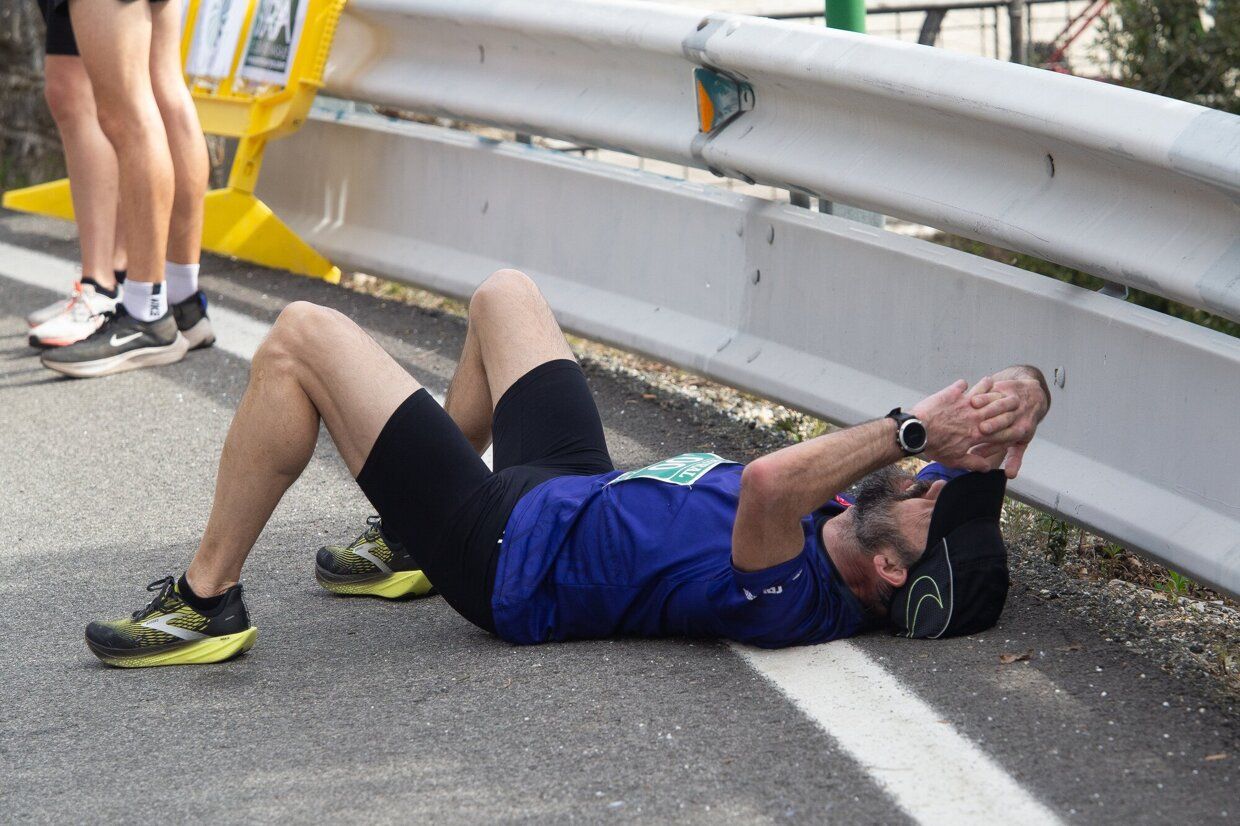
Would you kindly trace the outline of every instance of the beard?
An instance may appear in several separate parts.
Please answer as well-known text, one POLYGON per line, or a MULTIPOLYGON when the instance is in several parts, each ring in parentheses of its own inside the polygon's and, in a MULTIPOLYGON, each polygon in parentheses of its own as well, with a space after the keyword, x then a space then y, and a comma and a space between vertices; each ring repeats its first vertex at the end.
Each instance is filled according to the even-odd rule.
POLYGON ((854 498, 852 513, 856 539, 871 555, 889 546, 907 564, 914 562, 922 549, 912 548, 901 532, 894 513, 894 505, 898 502, 923 496, 931 483, 916 480, 913 476, 899 467, 891 466, 871 473, 855 484, 850 492, 854 498))

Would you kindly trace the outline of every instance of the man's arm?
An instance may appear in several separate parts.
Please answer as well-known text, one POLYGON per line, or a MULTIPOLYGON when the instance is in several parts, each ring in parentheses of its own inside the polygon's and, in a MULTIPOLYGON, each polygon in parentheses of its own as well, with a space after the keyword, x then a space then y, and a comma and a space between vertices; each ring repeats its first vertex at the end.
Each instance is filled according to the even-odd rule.
MULTIPOLYGON (((748 465, 743 472, 738 512, 733 532, 732 559, 738 569, 750 571, 771 567, 794 557, 804 544, 799 519, 867 474, 903 458, 896 441, 896 422, 886 418, 831 433, 769 454, 748 465)), ((974 470, 989 470, 991 459, 969 452, 975 446, 1001 442, 987 433, 996 423, 1003 423, 1021 405, 1018 397, 995 391, 990 376, 969 391, 967 383, 961 380, 917 404, 911 412, 925 423, 928 440, 925 455, 950 466, 974 470)))

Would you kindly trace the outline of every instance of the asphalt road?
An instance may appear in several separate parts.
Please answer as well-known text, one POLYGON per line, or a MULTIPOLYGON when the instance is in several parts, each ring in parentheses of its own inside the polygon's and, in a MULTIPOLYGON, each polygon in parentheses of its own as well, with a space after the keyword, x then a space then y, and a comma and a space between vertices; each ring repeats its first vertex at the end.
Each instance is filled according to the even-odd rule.
MULTIPOLYGON (((25 341, 24 312, 54 295, 6 276, 5 243, 73 259, 72 227, 0 211, 0 617, 0 682, 9 687, 0 706, 0 822, 405 822, 580 821, 890 823, 937 819, 899 806, 874 773, 726 645, 700 641, 613 641, 516 648, 484 635, 435 598, 403 603, 333 598, 311 576, 315 548, 357 534, 368 507, 326 437, 260 539, 246 571, 247 602, 261 635, 253 652, 227 665, 123 671, 97 664, 80 639, 87 620, 122 615, 146 603, 146 583, 183 569, 208 516, 220 446, 246 379, 249 362, 220 348, 192 354, 179 365, 88 381, 63 380, 42 369, 25 341)), ((1232 822, 1240 811, 1236 780, 1240 735, 1236 711, 1200 686, 1178 681, 1017 582, 1000 626, 976 638, 921 643, 867 635, 854 645, 939 715, 930 725, 958 732, 1063 823, 1232 822), (1000 653, 1035 651, 1030 661, 1002 665, 1000 653)), ((290 300, 307 299, 339 308, 369 330, 426 385, 442 393, 464 334, 461 321, 303 279, 209 259, 203 283, 213 304, 267 325, 290 300)), ((744 427, 684 413, 627 380, 596 371, 590 374, 618 464, 636 466, 679 452, 704 449, 747 459, 754 439, 744 427)))

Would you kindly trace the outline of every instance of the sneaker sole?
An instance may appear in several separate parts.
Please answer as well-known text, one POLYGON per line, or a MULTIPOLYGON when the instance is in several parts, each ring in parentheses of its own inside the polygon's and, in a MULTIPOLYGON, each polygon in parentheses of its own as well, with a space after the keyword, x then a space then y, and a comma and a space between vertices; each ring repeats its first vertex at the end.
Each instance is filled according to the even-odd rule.
POLYGON ((86 362, 59 362, 42 359, 43 366, 47 368, 73 378, 93 378, 143 368, 175 363, 183 359, 189 348, 185 337, 178 333, 177 339, 169 345, 139 349, 109 357, 86 362))
POLYGON ((216 339, 209 318, 204 317, 188 329, 180 331, 188 343, 188 349, 192 350, 208 348, 214 345, 216 339))
POLYGON ((207 638, 150 654, 123 655, 101 646, 97 646, 87 639, 86 644, 93 654, 106 664, 115 667, 130 668, 219 663, 243 654, 253 648, 257 637, 257 628, 252 626, 244 631, 233 634, 207 638))
POLYGON ((338 595, 353 596, 374 596, 389 599, 396 599, 411 596, 417 597, 429 595, 434 588, 422 571, 401 571, 390 574, 355 580, 341 580, 324 571, 316 563, 316 581, 324 588, 338 595))

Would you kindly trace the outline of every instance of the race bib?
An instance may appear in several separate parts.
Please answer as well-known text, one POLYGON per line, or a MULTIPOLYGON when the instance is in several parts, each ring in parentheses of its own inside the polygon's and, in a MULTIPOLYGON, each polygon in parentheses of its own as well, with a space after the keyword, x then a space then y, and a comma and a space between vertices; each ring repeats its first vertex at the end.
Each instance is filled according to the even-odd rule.
POLYGON ((651 479, 667 483, 685 486, 693 484, 708 472, 719 465, 736 463, 711 453, 687 453, 667 459, 645 467, 627 472, 613 479, 607 484, 614 484, 635 479, 651 479))

